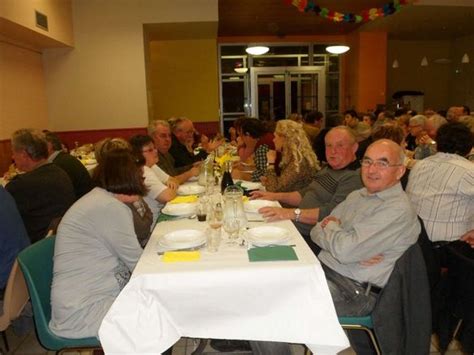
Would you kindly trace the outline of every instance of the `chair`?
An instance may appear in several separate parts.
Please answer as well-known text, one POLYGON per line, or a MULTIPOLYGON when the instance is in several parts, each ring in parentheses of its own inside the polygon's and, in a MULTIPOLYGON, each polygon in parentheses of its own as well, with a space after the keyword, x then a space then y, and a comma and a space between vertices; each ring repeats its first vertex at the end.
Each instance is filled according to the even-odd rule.
POLYGON ((55 236, 42 239, 24 250, 18 255, 18 260, 27 284, 32 304, 35 324, 38 338, 42 346, 50 350, 56 351, 60 354, 63 349, 100 348, 100 341, 96 338, 90 338, 72 339, 60 337, 51 332, 49 325, 51 314, 50 296, 53 270, 53 260, 55 240, 55 236))
MULTIPOLYGON (((348 330, 361 330, 366 331, 373 345, 377 355, 381 354, 380 348, 375 336, 373 323, 371 315, 355 317, 350 316, 338 317, 339 322, 342 328, 348 330)), ((306 349, 305 355, 311 354, 310 350, 306 349)))
POLYGON ((338 319, 343 329, 350 330, 364 330, 368 335, 372 343, 377 354, 380 355, 381 353, 380 348, 375 336, 374 331, 374 327, 371 314, 366 316, 354 317, 344 316, 346 317, 339 317, 338 319))
POLYGON ((10 325, 12 321, 19 317, 29 298, 28 291, 25 280, 16 260, 15 261, 9 275, 4 295, 3 313, 0 317, 0 331, 2 334, 5 345, 5 350, 9 352, 9 347, 5 331, 10 325))

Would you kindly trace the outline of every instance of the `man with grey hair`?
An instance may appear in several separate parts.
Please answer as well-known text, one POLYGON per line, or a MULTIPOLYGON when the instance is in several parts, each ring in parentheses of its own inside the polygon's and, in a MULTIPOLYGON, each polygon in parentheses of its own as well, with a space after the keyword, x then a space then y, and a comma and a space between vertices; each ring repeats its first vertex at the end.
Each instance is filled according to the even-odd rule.
POLYGON ((158 151, 159 159, 158 166, 169 175, 175 177, 181 185, 192 177, 199 175, 199 167, 192 164, 179 167, 176 167, 175 160, 173 156, 169 152, 172 142, 171 132, 169 122, 162 120, 155 120, 148 126, 148 133, 154 139, 155 146, 158 151))
POLYGON ((425 134, 421 134, 419 138, 419 143, 414 152, 414 159, 421 160, 432 155, 436 154, 436 135, 439 128, 448 121, 445 118, 438 114, 434 114, 427 119, 424 126, 425 134))
MULTIPOLYGON (((338 316, 364 316, 371 313, 376 303, 378 295, 387 282, 397 261, 411 245, 415 244, 421 229, 416 213, 402 187, 399 181, 405 172, 403 149, 399 145, 389 139, 382 139, 370 144, 361 162, 361 174, 364 187, 351 193, 325 218, 311 230, 311 239, 322 248, 318 258, 322 264, 338 316)), ((358 354, 366 354, 372 352, 358 348, 362 344, 352 343, 357 338, 351 338, 351 343, 358 354)))
MULTIPOLYGON (((325 148, 328 165, 319 171, 310 185, 298 191, 288 192, 272 192, 256 191, 252 193, 252 198, 260 198, 268 200, 277 200, 282 203, 297 208, 263 207, 259 211, 267 220, 272 221, 287 219, 294 220, 295 225, 311 247, 316 246, 309 239, 310 230, 316 223, 326 217, 336 205, 344 200, 349 193, 362 187, 359 170, 361 166, 356 158, 356 153, 358 146, 353 131, 347 126, 338 126, 330 130, 325 137, 325 148)), ((315 253, 319 251, 314 248, 315 253)))
POLYGON ((425 129, 426 117, 422 115, 416 115, 411 117, 409 121, 409 133, 406 139, 407 146, 406 147, 407 150, 414 151, 417 145, 417 140, 425 133, 425 129))
POLYGON ((75 192, 71 181, 67 174, 59 167, 47 161, 48 155, 47 144, 43 133, 30 129, 21 129, 13 133, 11 141, 12 145, 12 157, 15 162, 17 169, 23 172, 14 177, 5 187, 15 200, 31 241, 33 243, 45 237, 49 226, 55 219, 59 219, 72 204, 75 200, 75 192))

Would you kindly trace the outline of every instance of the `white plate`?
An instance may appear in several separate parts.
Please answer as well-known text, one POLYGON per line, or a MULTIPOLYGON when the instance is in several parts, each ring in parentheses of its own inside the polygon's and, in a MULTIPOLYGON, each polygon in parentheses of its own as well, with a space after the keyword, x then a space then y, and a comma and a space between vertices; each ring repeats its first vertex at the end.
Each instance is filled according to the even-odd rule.
POLYGON ((253 213, 257 213, 260 208, 269 206, 270 207, 276 207, 278 206, 275 201, 265 200, 250 200, 244 203, 244 209, 246 212, 253 213))
POLYGON ((161 211, 166 214, 173 216, 189 216, 195 214, 197 210, 197 203, 189 203, 171 204, 169 203, 165 205, 165 206, 161 211))
POLYGON ((158 243, 158 248, 171 250, 191 248, 197 247, 203 245, 206 241, 206 236, 204 232, 199 230, 189 229, 179 230, 168 233, 159 238, 158 243))
POLYGON ((194 183, 192 184, 188 184, 180 185, 177 191, 178 196, 179 195, 188 195, 199 194, 205 192, 205 187, 197 184, 198 183, 194 183))
POLYGON ((191 177, 186 181, 190 182, 194 182, 198 181, 198 176, 193 176, 191 177))
POLYGON ((240 180, 238 181, 242 183, 240 185, 244 188, 248 190, 257 190, 262 188, 262 184, 259 182, 254 182, 242 180, 240 180))
POLYGON ((256 246, 279 245, 285 245, 291 238, 287 230, 283 228, 274 226, 260 226, 248 230, 247 240, 252 244, 256 246))

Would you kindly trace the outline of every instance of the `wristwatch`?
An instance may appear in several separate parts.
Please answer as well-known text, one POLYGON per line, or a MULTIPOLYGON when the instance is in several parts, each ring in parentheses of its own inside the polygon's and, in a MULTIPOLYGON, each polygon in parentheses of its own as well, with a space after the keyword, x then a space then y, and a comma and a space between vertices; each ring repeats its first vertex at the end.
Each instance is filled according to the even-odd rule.
POLYGON ((300 217, 301 213, 301 209, 297 208, 292 212, 294 212, 295 218, 295 222, 299 222, 300 217))

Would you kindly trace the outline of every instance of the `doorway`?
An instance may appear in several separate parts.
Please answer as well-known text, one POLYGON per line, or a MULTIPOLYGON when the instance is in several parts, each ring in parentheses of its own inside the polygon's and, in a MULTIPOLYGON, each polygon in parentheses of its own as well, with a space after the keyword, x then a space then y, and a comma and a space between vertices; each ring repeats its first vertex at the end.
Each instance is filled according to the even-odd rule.
POLYGON ((325 112, 325 66, 307 66, 305 67, 254 67, 250 68, 251 104, 251 112, 253 117, 258 117, 263 120, 278 120, 287 118, 293 113, 297 113, 303 115, 308 112, 316 110, 325 112))

